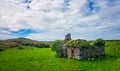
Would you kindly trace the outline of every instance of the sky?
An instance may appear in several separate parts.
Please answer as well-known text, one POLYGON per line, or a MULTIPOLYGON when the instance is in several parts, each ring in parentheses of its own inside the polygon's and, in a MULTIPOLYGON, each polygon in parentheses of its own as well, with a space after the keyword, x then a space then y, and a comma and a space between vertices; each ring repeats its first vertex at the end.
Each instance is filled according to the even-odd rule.
POLYGON ((34 40, 45 41, 51 41, 59 39, 64 39, 64 37, 67 33, 71 33, 72 38, 75 39, 82 39, 93 40, 97 38, 110 39, 120 39, 120 0, 0 0, 0 40, 10 39, 15 38, 23 37, 25 38, 29 38, 34 40))

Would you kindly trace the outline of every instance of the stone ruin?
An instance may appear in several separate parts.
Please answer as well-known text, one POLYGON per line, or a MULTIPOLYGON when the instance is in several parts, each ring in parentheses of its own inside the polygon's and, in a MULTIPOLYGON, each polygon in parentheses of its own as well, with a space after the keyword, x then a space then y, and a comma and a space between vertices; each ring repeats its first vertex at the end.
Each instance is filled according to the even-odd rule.
POLYGON ((65 43, 70 40, 71 40, 71 34, 66 34, 68 35, 65 35, 64 43, 65 43))
MULTIPOLYGON (((73 47, 69 48, 71 47, 64 47, 66 46, 62 47, 62 56, 60 57, 67 58, 71 58, 81 60, 81 59, 85 59, 90 60, 90 59, 94 60, 96 58, 100 58, 104 57, 105 53, 104 50, 104 46, 94 46, 96 47, 92 49, 90 48, 81 48, 73 47)), ((65 35, 64 44, 71 40, 71 36, 72 35, 69 34, 65 35)))

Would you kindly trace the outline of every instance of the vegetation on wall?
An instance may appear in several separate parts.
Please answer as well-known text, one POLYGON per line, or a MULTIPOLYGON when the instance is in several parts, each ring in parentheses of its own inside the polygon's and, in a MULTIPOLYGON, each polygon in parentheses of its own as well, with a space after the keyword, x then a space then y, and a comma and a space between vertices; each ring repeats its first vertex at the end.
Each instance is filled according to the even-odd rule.
POLYGON ((57 40, 51 44, 51 49, 56 52, 56 56, 59 57, 60 57, 64 56, 63 51, 64 53, 64 47, 73 48, 85 48, 85 50, 83 51, 85 51, 89 50, 90 52, 88 53, 92 56, 89 57, 94 57, 102 55, 104 55, 104 51, 105 41, 103 39, 99 38, 94 41, 89 41, 82 39, 71 40, 65 43, 63 43, 65 42, 61 40, 57 40), (98 49, 99 48, 101 49, 98 49), (97 54, 99 55, 96 55, 97 54))
POLYGON ((105 45, 105 41, 103 39, 99 38, 94 41, 90 42, 86 40, 82 39, 71 40, 64 44, 66 45, 63 46, 68 47, 72 47, 83 48, 87 48, 99 46, 104 46, 105 45))
POLYGON ((68 41, 65 45, 65 47, 73 47, 84 48, 88 48, 90 46, 88 41, 87 41, 83 39, 79 39, 75 40, 72 40, 68 41))
POLYGON ((95 46, 105 46, 105 41, 103 39, 99 38, 97 39, 93 42, 94 47, 95 46))

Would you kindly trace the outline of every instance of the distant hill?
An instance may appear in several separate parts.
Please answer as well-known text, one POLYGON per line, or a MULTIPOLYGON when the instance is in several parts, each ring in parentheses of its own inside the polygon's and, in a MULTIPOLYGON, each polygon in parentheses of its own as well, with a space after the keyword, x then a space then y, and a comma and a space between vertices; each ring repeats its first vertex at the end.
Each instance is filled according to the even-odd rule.
POLYGON ((32 40, 27 38, 15 38, 15 39, 1 40, 0 41, 0 50, 3 50, 9 48, 20 48, 22 46, 33 46, 41 48, 44 48, 49 47, 50 42, 49 44, 49 42, 41 41, 32 40))

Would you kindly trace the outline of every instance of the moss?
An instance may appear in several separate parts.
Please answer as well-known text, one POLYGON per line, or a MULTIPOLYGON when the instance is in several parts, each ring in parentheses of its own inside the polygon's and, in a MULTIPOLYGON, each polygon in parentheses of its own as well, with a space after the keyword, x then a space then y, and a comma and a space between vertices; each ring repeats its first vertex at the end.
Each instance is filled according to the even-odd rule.
POLYGON ((69 47, 73 47, 82 48, 86 48, 90 47, 89 42, 83 39, 78 39, 76 40, 71 40, 67 42, 64 46, 69 47))
POLYGON ((87 41, 83 39, 71 40, 67 42, 64 46, 67 47, 71 47, 84 48, 92 48, 99 47, 103 46, 104 48, 105 42, 103 39, 99 38, 94 41, 92 42, 87 41))

